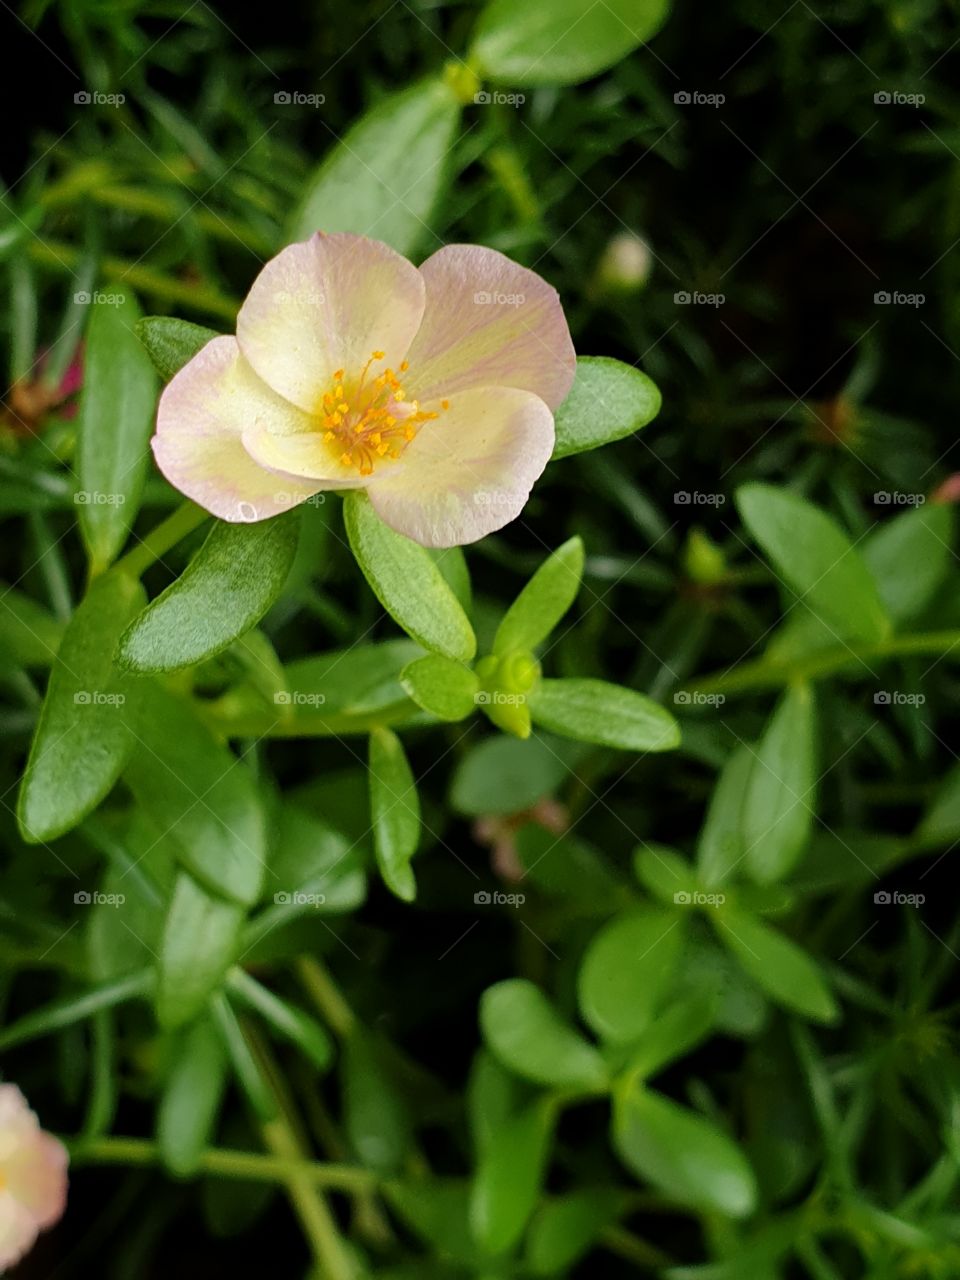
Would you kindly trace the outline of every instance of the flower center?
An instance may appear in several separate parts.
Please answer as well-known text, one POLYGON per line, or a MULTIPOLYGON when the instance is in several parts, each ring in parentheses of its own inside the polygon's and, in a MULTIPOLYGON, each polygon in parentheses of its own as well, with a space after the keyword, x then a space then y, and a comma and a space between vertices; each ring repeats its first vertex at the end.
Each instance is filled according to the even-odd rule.
MULTIPOLYGON (((438 418, 438 412, 422 412, 416 400, 408 401, 400 377, 409 368, 406 360, 400 364, 397 372, 388 367, 378 374, 371 373, 373 364, 384 361, 383 351, 375 351, 357 376, 345 377, 345 370, 336 370, 329 390, 323 394, 317 413, 323 427, 323 440, 343 466, 354 467, 362 477, 371 475, 376 465, 384 459, 396 460, 415 437, 421 423, 438 418)), ((445 399, 440 405, 445 411, 450 405, 445 399)))

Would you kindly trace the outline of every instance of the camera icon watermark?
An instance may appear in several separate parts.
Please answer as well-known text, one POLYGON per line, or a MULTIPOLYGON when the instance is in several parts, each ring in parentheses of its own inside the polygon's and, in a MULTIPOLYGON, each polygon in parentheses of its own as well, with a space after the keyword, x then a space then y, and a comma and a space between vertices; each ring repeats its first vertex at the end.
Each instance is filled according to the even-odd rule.
POLYGON ((873 697, 874 704, 880 706, 921 706, 926 704, 926 695, 919 693, 907 693, 896 690, 890 691, 882 690, 875 693, 873 697))
POLYGON ((881 90, 873 93, 873 101, 875 105, 904 105, 914 107, 925 105, 926 97, 923 93, 906 93, 899 91, 881 90))
POLYGON ((506 93, 498 90, 490 91, 481 90, 474 94, 473 101, 475 105, 497 105, 520 106, 524 104, 527 98, 521 93, 506 93))
POLYGON ((297 690, 276 690, 273 697, 274 704, 280 706, 303 706, 316 708, 324 705, 326 701, 326 694, 297 690))
POLYGON ((521 893, 505 893, 499 890, 489 891, 484 890, 474 893, 473 900, 475 905, 488 905, 518 907, 523 905, 527 897, 521 893))
POLYGON ((698 890, 694 891, 677 891, 673 896, 674 905, 683 906, 701 906, 718 907, 723 905, 726 901, 726 896, 722 893, 707 893, 698 890))
POLYGON ((73 100, 75 105, 102 105, 118 107, 126 103, 126 96, 122 93, 105 93, 98 91, 79 91, 74 93, 73 100))
POLYGON ((122 893, 103 893, 99 891, 80 891, 74 892, 73 900, 76 905, 95 906, 106 906, 119 907, 124 905, 127 897, 122 893))
POLYGON ((724 305, 726 301, 725 295, 721 293, 709 293, 698 291, 681 290, 674 293, 673 300, 675 305, 685 305, 706 306, 717 308, 724 305))
POLYGON ((326 904, 326 895, 318 893, 311 893, 298 890, 291 891, 279 891, 274 894, 273 898, 275 905, 282 906, 309 907, 316 909, 326 904))
POLYGON ((97 690, 79 690, 74 693, 73 700, 74 704, 80 706, 110 706, 119 707, 124 705, 126 701, 126 695, 121 693, 110 693, 97 690))
POLYGON ((919 893, 905 893, 898 890, 888 891, 881 890, 874 893, 873 898, 874 903, 878 905, 903 905, 916 907, 924 904, 926 900, 926 895, 919 893))
POLYGON ((673 496, 674 505, 713 506, 718 507, 724 505, 726 501, 726 495, 719 493, 707 493, 699 491, 676 491, 673 496))
POLYGON ((708 106, 716 108, 723 105, 726 101, 726 95, 722 93, 707 93, 697 90, 691 91, 676 91, 673 96, 674 105, 686 106, 690 105, 699 106, 708 106))
POLYGON ((305 93, 297 90, 291 91, 280 90, 275 92, 273 96, 274 105, 310 106, 315 109, 325 104, 326 96, 320 93, 305 93))

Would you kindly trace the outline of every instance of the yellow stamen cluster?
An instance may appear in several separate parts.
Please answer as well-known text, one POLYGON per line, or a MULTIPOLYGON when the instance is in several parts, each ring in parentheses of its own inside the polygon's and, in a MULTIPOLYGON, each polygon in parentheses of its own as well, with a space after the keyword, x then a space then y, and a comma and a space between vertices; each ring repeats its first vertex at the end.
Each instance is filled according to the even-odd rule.
MULTIPOLYGON (((342 465, 355 467, 361 476, 372 475, 375 464, 384 459, 397 460, 413 438, 422 423, 438 417, 438 412, 422 412, 416 399, 407 403, 406 393, 398 375, 407 372, 408 362, 401 362, 396 373, 389 367, 368 379, 373 363, 385 360, 385 352, 375 350, 356 378, 346 377, 343 368, 334 372, 331 390, 323 394, 318 413, 324 430, 323 438, 342 465)), ((449 409, 449 401, 442 401, 442 409, 449 409)))

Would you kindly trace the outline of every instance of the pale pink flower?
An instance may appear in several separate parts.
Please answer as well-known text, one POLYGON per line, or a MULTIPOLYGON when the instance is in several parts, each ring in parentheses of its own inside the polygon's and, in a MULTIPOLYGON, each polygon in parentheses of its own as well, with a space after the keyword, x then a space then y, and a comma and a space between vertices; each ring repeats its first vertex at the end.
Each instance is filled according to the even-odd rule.
POLYGON ((485 247, 454 245, 442 248, 417 268, 383 243, 350 234, 319 234, 286 248, 262 269, 239 312, 236 335, 214 338, 172 380, 161 397, 153 446, 159 468, 173 485, 221 519, 237 522, 271 517, 322 490, 364 488, 380 517, 394 529, 429 547, 473 542, 516 518, 551 455, 554 442, 553 412, 572 385, 576 358, 557 292, 532 271, 485 247))
POLYGON ((53 1226, 62 1215, 66 1203, 68 1155, 64 1147, 58 1140, 41 1130, 37 1118, 16 1085, 0 1085, 0 1273, 14 1266, 34 1244, 39 1232, 53 1226))

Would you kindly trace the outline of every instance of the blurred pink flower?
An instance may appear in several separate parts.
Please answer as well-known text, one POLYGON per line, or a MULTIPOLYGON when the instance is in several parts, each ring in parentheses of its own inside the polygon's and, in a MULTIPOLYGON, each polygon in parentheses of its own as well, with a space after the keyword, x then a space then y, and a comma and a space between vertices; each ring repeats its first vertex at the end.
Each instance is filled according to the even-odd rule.
POLYGON ((53 1226, 62 1215, 66 1203, 68 1154, 58 1140, 41 1130, 37 1118, 16 1085, 0 1085, 0 1273, 15 1265, 33 1245, 39 1232, 53 1226))
POLYGON ((557 293, 537 275, 487 247, 456 245, 441 248, 418 269, 383 243, 351 234, 317 235, 286 248, 262 269, 239 312, 236 335, 214 338, 172 380, 161 397, 153 446, 159 468, 173 485, 218 517, 235 522, 266 519, 322 490, 365 488, 379 516, 394 529, 429 547, 472 543, 517 517, 552 453, 554 437, 553 411, 567 395, 575 372, 575 354, 557 293))

